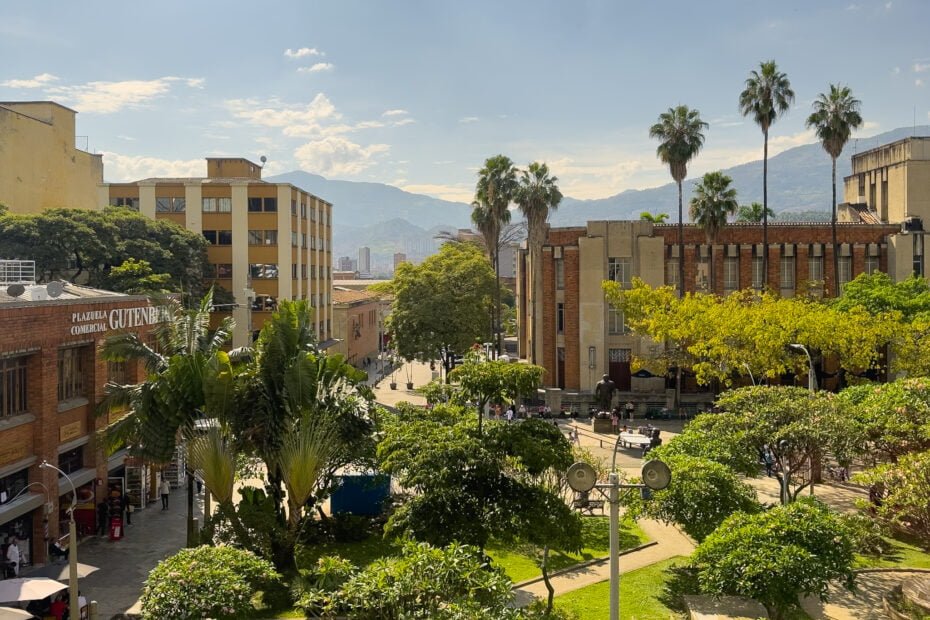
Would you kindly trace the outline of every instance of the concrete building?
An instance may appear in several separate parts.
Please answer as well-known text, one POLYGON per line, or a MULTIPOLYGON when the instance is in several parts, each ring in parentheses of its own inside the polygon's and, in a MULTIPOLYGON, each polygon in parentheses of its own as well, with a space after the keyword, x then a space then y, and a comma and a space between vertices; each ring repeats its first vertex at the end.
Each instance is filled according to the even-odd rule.
POLYGON ((369 247, 365 246, 358 249, 358 254, 357 271, 364 277, 371 275, 371 253, 369 247))
POLYGON ((393 267, 396 272, 398 266, 402 263, 407 262, 407 256, 405 253, 401 253, 397 252, 399 253, 394 253, 393 258, 393 267))
POLYGON ((381 324, 380 303, 378 295, 372 293, 341 287, 333 287, 334 338, 338 340, 329 351, 342 354, 348 362, 358 367, 363 367, 366 359, 374 360, 378 359, 381 324))
POLYGON ((107 457, 96 433, 124 413, 116 410, 105 417, 95 413, 106 382, 132 383, 142 377, 141 369, 129 364, 104 361, 99 353, 104 339, 113 331, 136 332, 146 338, 162 315, 147 299, 65 283, 34 285, 34 264, 28 261, 0 261, 0 541, 15 534, 20 539, 20 549, 33 562, 45 562, 49 543, 67 534, 67 509, 71 504, 71 486, 56 471, 38 467, 45 460, 67 473, 77 490, 75 517, 80 537, 95 532, 97 503, 106 500, 110 491, 118 486, 138 509, 145 506, 155 486, 145 468, 127 456, 125 449, 107 457))
POLYGON ((231 313, 236 322, 233 340, 235 348, 249 344, 281 299, 308 299, 314 309, 317 339, 324 344, 332 338, 332 253, 332 204, 288 183, 270 183, 261 179, 261 166, 243 158, 207 158, 207 176, 191 178, 151 178, 129 183, 101 184, 98 206, 124 205, 152 218, 169 220, 203 235, 210 242, 209 259, 214 268, 213 281, 231 293, 237 302, 231 313))
POLYGON ((336 271, 355 271, 353 258, 346 256, 339 258, 336 267, 336 271))
MULTIPOLYGON (((589 394, 602 374, 609 374, 626 399, 639 391, 641 398, 655 397, 662 402, 666 385, 663 379, 641 381, 630 375, 630 358, 651 353, 658 345, 628 333, 622 313, 607 303, 600 285, 605 280, 615 280, 627 288, 635 275, 651 286, 677 285, 678 271, 677 225, 657 225, 644 221, 593 221, 582 227, 549 228, 541 256, 542 290, 533 292, 526 249, 519 254, 517 284, 518 344, 521 357, 533 358, 529 349, 535 345, 536 363, 546 367, 545 385, 589 394), (532 342, 533 317, 537 323, 537 343, 532 342), (536 295, 536 316, 532 317, 532 299, 536 295)), ((774 223, 769 225, 769 286, 786 296, 819 287, 821 294, 831 295, 829 284, 833 278, 833 252, 830 223, 774 223)), ((897 224, 840 224, 838 233, 841 285, 863 272, 885 271, 902 261, 895 249, 910 240, 897 224)), ((760 288, 762 280, 761 224, 730 224, 721 231, 712 254, 717 276, 715 293, 722 294, 745 288, 760 288)), ((692 224, 685 226, 685 291, 710 290, 707 276, 712 255, 703 231, 692 224)))
POLYGON ((852 157, 852 174, 844 179, 844 197, 847 205, 863 205, 882 222, 899 223, 915 216, 926 222, 930 220, 930 150, 930 137, 910 137, 857 154, 852 157))
POLYGON ((98 200, 98 186, 103 180, 102 156, 89 153, 76 148, 75 123, 75 111, 50 101, 33 102, 0 102, 0 201, 16 213, 36 213, 48 208, 62 207, 91 209, 96 207, 98 200))

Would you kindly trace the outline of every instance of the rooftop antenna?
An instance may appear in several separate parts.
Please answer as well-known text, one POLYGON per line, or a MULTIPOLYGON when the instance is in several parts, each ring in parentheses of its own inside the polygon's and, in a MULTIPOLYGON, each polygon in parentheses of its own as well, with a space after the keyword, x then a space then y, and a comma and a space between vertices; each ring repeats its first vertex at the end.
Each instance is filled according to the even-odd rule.
POLYGON ((261 155, 263 156, 260 156, 261 167, 263 168, 267 161, 267 157, 265 155, 261 155))
POLYGON ((49 297, 53 298, 57 298, 62 294, 63 290, 63 286, 62 282, 58 281, 52 281, 46 286, 49 297))

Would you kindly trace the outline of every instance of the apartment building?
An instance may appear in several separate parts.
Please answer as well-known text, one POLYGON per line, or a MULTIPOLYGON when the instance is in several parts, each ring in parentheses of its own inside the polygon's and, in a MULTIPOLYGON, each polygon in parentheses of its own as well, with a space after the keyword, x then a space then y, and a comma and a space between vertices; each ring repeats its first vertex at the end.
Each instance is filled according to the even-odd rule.
POLYGON ((49 208, 63 207, 93 209, 97 203, 97 187, 103 180, 103 156, 89 153, 76 147, 75 122, 76 111, 49 101, 30 102, 0 102, 0 202, 16 213, 37 213, 49 208))
POLYGON ((206 158, 207 177, 181 178, 150 178, 128 183, 100 184, 99 206, 113 205, 126 206, 152 218, 169 220, 204 235, 210 244, 208 255, 213 270, 212 281, 233 295, 235 302, 230 310, 236 324, 233 339, 233 347, 248 345, 277 306, 279 299, 308 299, 314 311, 317 338, 325 348, 332 338, 332 204, 288 183, 273 183, 261 180, 262 167, 244 158, 206 158))

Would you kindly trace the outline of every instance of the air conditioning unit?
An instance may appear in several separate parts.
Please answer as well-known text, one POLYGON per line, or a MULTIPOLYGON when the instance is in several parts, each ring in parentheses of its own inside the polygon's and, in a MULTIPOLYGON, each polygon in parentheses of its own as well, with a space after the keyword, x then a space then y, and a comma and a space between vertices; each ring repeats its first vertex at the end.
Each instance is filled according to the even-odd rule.
POLYGON ((923 230, 922 219, 918 217, 914 216, 908 216, 902 223, 902 232, 906 233, 909 232, 922 232, 923 230))

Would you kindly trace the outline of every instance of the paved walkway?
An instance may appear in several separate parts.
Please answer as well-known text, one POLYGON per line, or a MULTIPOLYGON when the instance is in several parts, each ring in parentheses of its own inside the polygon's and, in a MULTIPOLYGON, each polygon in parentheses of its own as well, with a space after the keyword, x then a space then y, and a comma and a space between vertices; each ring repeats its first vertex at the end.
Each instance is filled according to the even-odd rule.
POLYGON ((889 571, 861 573, 856 578, 856 592, 851 592, 840 585, 835 583, 831 584, 828 593, 828 601, 824 602, 815 597, 802 600, 802 607, 814 620, 884 620, 888 618, 883 609, 883 598, 897 585, 917 572, 902 570, 900 571, 889 571))
MULTIPOLYGON (((107 620, 118 613, 140 613, 139 600, 144 582, 157 563, 181 549, 186 544, 186 488, 173 490, 169 499, 170 510, 162 511, 160 501, 149 505, 145 510, 134 512, 132 518, 133 524, 127 527, 125 538, 111 543, 107 537, 88 537, 78 547, 78 559, 81 563, 97 566, 99 570, 80 580, 80 589, 88 599, 98 601, 98 620, 107 620)), ((202 496, 195 496, 195 517, 202 518, 202 496)))

